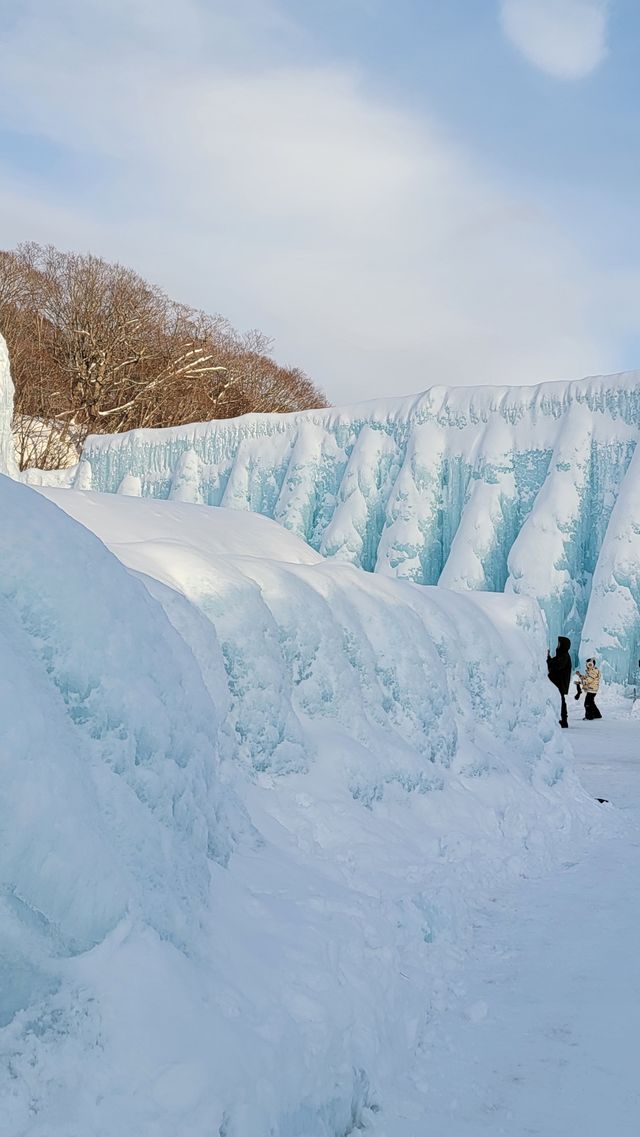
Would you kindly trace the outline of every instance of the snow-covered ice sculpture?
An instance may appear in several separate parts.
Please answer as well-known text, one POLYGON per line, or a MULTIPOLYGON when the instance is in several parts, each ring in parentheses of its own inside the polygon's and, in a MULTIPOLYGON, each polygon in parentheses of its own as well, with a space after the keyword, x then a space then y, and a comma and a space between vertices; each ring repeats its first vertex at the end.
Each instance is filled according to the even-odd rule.
POLYGON ((13 477, 17 476, 18 470, 16 461, 12 430, 13 402, 13 385, 11 377, 8 352, 6 342, 0 333, 0 474, 8 474, 13 477))
POLYGON ((528 599, 425 588, 326 560, 281 525, 261 516, 170 501, 49 489, 42 493, 2 476, 0 502, 0 1133, 44 1137, 123 1135, 211 1137, 337 1137, 368 1130, 382 1117, 385 1133, 401 1133, 400 1117, 420 1115, 420 1081, 431 1008, 472 936, 471 927, 500 884, 564 862, 599 812, 577 783, 544 665, 544 631, 538 607, 528 599))
MULTIPOLYGON (((625 619, 620 627, 620 595, 610 584, 605 567, 620 555, 618 526, 631 524, 614 506, 623 486, 637 479, 637 462, 630 466, 640 428, 640 372, 532 387, 432 388, 420 396, 288 415, 250 415, 234 420, 87 439, 83 455, 83 488, 122 493, 134 478, 141 494, 254 511, 273 517, 327 557, 391 576, 463 590, 507 591, 537 597, 546 616, 550 641, 566 632, 578 649, 584 620, 588 618, 590 651, 605 655, 605 677, 625 682, 640 655, 640 614, 633 588, 625 594, 625 619), (589 610, 593 574, 599 582, 597 606, 589 610), (617 628, 613 636, 609 630, 609 607, 617 628)), ((632 488, 625 489, 627 503, 633 496, 632 488)))

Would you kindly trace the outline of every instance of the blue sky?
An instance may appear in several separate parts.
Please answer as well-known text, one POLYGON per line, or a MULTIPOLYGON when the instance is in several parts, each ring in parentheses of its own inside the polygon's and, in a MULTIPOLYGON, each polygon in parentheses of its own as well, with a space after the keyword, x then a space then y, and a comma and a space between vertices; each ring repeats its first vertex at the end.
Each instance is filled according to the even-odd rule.
POLYGON ((275 357, 306 369, 336 402, 416 391, 435 383, 533 382, 640 366, 640 228, 638 224, 640 7, 629 0, 153 0, 0 0, 3 68, 0 74, 0 242, 5 248, 27 238, 92 251, 131 265, 183 301, 225 314, 239 327, 259 327, 275 337, 275 357))

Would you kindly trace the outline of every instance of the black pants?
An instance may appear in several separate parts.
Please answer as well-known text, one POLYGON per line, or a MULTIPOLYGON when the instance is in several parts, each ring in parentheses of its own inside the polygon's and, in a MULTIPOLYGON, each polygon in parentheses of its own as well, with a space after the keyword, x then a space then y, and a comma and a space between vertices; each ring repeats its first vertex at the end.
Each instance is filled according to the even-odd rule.
POLYGON ((592 692, 588 692, 585 696, 585 701, 584 705, 585 713, 585 718, 589 720, 600 719, 602 718, 601 713, 597 707, 595 701, 595 694, 592 692))
POLYGON ((564 693, 560 692, 561 696, 561 717, 560 722, 563 727, 568 727, 568 716, 566 700, 564 693))

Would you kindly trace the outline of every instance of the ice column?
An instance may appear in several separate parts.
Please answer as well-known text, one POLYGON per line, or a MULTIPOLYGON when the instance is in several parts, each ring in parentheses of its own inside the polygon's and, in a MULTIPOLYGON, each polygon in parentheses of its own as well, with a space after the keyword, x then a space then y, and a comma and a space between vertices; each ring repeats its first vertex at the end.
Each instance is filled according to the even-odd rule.
POLYGON ((550 645, 560 633, 571 637, 573 653, 577 653, 579 634, 586 609, 590 580, 585 568, 585 555, 590 519, 588 496, 591 470, 593 418, 586 405, 573 404, 562 421, 548 474, 531 510, 512 546, 508 558, 509 577, 504 591, 536 597, 547 619, 550 645))
POLYGON ((514 450, 513 432, 509 424, 498 418, 494 418, 481 439, 480 456, 476 464, 459 526, 453 539, 449 555, 438 582, 441 586, 458 590, 472 589, 495 591, 503 591, 507 575, 507 553, 517 534, 517 513, 518 507, 513 458, 514 450))
POLYGON ((582 662, 590 656, 595 657, 606 682, 637 683, 639 674, 638 661, 640 657, 640 448, 637 447, 611 516, 594 575, 590 601, 584 625, 580 655, 582 662))
POLYGON ((10 372, 9 357, 6 342, 0 333, 0 473, 7 474, 12 477, 18 477, 18 468, 16 460, 12 431, 13 401, 14 390, 10 372))

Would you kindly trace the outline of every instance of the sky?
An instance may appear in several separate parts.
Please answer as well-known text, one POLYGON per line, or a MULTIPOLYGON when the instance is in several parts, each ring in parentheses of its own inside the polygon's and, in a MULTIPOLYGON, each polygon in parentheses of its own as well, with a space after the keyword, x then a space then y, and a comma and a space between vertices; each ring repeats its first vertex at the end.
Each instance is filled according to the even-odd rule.
POLYGON ((94 253, 130 266, 183 302, 224 315, 240 329, 256 327, 273 337, 275 358, 305 370, 336 404, 419 391, 438 384, 528 383, 640 368, 640 115, 640 4, 626 0, 0 0, 0 248, 31 240, 94 253))

